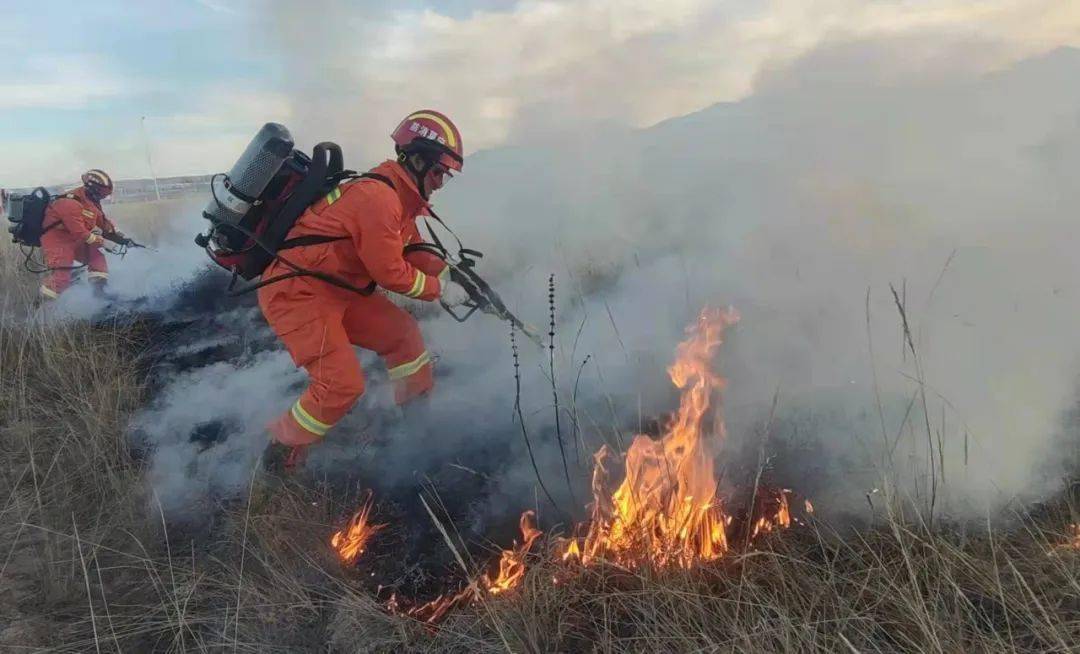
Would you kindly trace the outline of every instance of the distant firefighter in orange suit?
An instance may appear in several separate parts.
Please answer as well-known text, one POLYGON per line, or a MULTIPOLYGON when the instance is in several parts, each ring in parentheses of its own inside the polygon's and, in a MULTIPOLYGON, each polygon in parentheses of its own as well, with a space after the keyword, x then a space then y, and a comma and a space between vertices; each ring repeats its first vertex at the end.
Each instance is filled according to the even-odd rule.
POLYGON ((126 238, 105 215, 100 202, 113 192, 113 183, 108 174, 95 168, 81 176, 82 186, 53 199, 46 210, 42 223, 41 246, 49 273, 40 288, 41 299, 54 300, 70 286, 73 270, 82 267, 74 262, 84 263, 88 270, 87 276, 97 296, 103 296, 108 279, 108 268, 102 248, 106 245, 106 239, 122 244, 126 238))

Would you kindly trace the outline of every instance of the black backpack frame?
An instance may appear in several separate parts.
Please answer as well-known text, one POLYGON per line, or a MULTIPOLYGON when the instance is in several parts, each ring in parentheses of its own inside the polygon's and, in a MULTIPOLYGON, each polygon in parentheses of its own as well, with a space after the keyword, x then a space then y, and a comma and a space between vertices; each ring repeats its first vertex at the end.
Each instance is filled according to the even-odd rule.
MULTIPOLYGON (((260 198, 259 203, 267 196, 273 197, 284 191, 292 174, 300 175, 300 181, 290 189, 284 203, 270 214, 260 216, 253 222, 248 222, 257 214, 252 214, 237 224, 214 222, 209 233, 196 236, 195 243, 205 249, 213 260, 234 274, 227 291, 231 295, 240 295, 289 278, 303 276, 316 278, 337 287, 367 296, 377 289, 374 281, 363 289, 333 275, 303 268, 279 253, 289 249, 344 240, 350 237, 312 235, 286 239, 287 235, 304 211, 346 180, 362 178, 373 178, 393 188, 393 183, 381 175, 369 173, 361 174, 344 169, 342 149, 331 141, 317 144, 310 158, 295 149, 277 177, 272 180, 260 198), (250 281, 260 276, 274 259, 288 268, 289 272, 237 288, 239 278, 250 281), (222 249, 214 250, 212 244, 224 245, 222 249), (257 223, 265 223, 260 231, 257 223)), ((213 200, 221 203, 215 194, 213 200)), ((215 193, 212 180, 211 193, 215 193)))
POLYGON ((12 223, 8 229, 12 236, 13 242, 30 247, 41 247, 41 236, 59 223, 43 227, 44 217, 49 205, 55 198, 43 187, 38 187, 28 194, 10 196, 8 220, 12 223))

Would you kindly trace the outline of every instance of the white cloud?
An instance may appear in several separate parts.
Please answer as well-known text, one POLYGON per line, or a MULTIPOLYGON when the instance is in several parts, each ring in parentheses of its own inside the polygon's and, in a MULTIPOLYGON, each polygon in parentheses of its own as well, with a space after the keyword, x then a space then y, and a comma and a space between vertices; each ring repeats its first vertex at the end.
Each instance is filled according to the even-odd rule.
POLYGON ((293 104, 286 95, 271 89, 249 88, 239 88, 231 84, 212 84, 200 90, 200 96, 212 99, 199 105, 201 110, 151 118, 147 120, 157 129, 177 133, 187 131, 233 129, 245 125, 257 126, 269 121, 285 121, 291 116, 293 104))
MULTIPOLYGON (((19 161, 19 168, 4 172, 0 180, 0 186, 13 187, 64 184, 77 180, 80 174, 91 167, 103 168, 119 179, 146 178, 151 176, 144 145, 138 130, 133 130, 122 138, 112 139, 89 136, 74 142, 45 139, 25 140, 4 144, 5 158, 9 161, 19 161)), ((194 133, 187 131, 176 133, 166 130, 156 133, 151 130, 149 135, 155 172, 160 177, 187 174, 201 174, 228 169, 253 134, 231 133, 194 133)))
POLYGON ((7 73, 0 72, 0 109, 81 109, 95 101, 128 94, 135 90, 132 83, 110 69, 102 57, 91 54, 43 54, 29 56, 17 74, 10 68, 7 73))
POLYGON ((6 162, 19 162, 17 168, 2 171, 0 185, 18 186, 49 185, 70 182, 89 167, 102 167, 118 178, 150 177, 150 168, 145 154, 148 143, 155 171, 160 177, 227 170, 259 126, 268 121, 288 121, 292 107, 283 95, 269 91, 237 88, 225 85, 215 85, 203 90, 204 97, 213 98, 202 112, 188 112, 169 115, 151 115, 146 117, 145 126, 146 142, 137 122, 120 136, 110 133, 88 133, 63 141, 45 138, 25 140, 5 144, 6 162))
POLYGON ((709 0, 620 0, 523 0, 506 11, 479 11, 461 19, 434 12, 397 11, 381 16, 331 0, 304 10, 335 15, 334 25, 320 34, 323 46, 315 56, 309 46, 310 32, 283 1, 267 13, 280 36, 271 40, 286 69, 283 89, 294 101, 294 121, 299 132, 343 139, 373 153, 384 151, 387 126, 409 111, 424 105, 442 109, 460 123, 469 150, 536 138, 598 122, 643 126, 752 93, 762 70, 782 66, 829 41, 932 35, 944 41, 979 43, 981 48, 958 51, 974 59, 965 64, 989 70, 1062 45, 1080 45, 1080 5, 1056 0, 881 0, 775 0, 765 3, 719 3, 709 0))
MULTIPOLYGON (((387 133, 402 115, 426 105, 445 111, 461 125, 469 151, 510 143, 543 140, 594 125, 615 124, 645 126, 716 103, 743 98, 771 79, 768 74, 828 42, 911 37, 923 45, 902 63, 910 76, 940 75, 945 58, 954 66, 990 70, 1062 45, 1080 46, 1080 4, 1049 0, 772 0, 766 3, 701 0, 523 0, 504 11, 476 11, 465 17, 373 7, 371 3, 328 0, 299 5, 288 0, 274 0, 251 12, 247 0, 204 0, 206 8, 237 10, 250 21, 250 45, 280 73, 268 81, 237 80, 192 90, 206 100, 194 111, 147 121, 160 174, 222 168, 223 143, 242 142, 266 120, 286 121, 302 145, 333 138, 347 147, 349 165, 359 168, 389 153, 387 133), (309 16, 333 16, 312 33, 309 16), (218 153, 199 160, 199 151, 218 153)), ((0 108, 57 107, 79 109, 103 98, 115 98, 149 87, 118 76, 92 57, 31 58, 32 74, 0 74, 0 108)), ((104 155, 112 147, 117 174, 144 174, 140 144, 125 145, 126 134, 113 144, 103 139, 94 149, 104 155)))
POLYGON ((240 13, 240 9, 237 7, 225 2, 217 2, 210 0, 195 0, 196 4, 215 12, 233 15, 236 15, 240 13))

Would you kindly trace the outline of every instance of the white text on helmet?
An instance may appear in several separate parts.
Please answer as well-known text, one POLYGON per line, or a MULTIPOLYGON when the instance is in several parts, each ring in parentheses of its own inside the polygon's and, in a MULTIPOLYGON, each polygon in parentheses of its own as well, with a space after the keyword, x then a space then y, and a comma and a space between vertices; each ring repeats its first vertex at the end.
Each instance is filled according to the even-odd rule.
POLYGON ((445 138, 441 136, 434 130, 422 125, 415 121, 413 121, 409 127, 410 131, 418 134, 419 136, 434 140, 444 145, 446 144, 445 138))

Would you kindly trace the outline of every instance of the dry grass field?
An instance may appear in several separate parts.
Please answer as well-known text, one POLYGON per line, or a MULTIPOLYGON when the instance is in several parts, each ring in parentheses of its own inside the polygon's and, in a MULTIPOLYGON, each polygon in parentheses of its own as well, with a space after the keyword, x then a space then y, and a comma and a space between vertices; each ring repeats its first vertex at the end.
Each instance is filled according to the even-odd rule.
MULTIPOLYGON (((347 510, 326 487, 288 483, 222 507, 210 525, 194 531, 169 526, 125 437, 128 418, 145 398, 144 337, 130 328, 77 321, 54 324, 25 318, 33 281, 20 272, 13 250, 4 249, 0 289, 0 650, 70 652, 228 651, 237 652, 1051 652, 1080 651, 1080 534, 1070 531, 1080 519, 1076 493, 1065 492, 1052 502, 978 524, 927 523, 899 497, 885 519, 860 529, 814 521, 762 539, 755 547, 691 569, 625 569, 609 564, 576 569, 549 555, 552 542, 535 549, 521 587, 499 596, 482 596, 434 628, 388 613, 363 582, 365 565, 342 567, 328 542, 347 510)), ((121 204, 113 213, 135 238, 153 240, 155 217, 121 204)))

